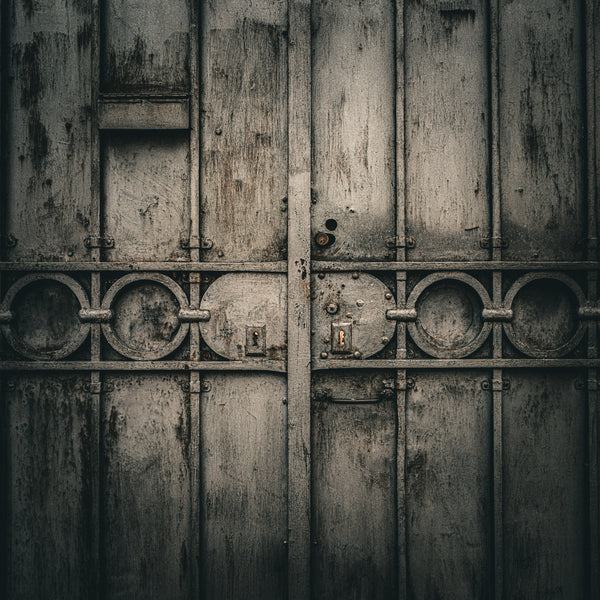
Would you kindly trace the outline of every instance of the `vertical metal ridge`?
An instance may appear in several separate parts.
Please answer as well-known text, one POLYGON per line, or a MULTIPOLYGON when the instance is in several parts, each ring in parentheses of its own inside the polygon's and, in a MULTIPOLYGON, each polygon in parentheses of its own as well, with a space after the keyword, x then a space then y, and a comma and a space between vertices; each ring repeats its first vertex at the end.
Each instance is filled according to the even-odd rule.
MULTIPOLYGON (((93 0, 91 7, 92 30, 90 60, 91 103, 90 136, 91 193, 90 202, 91 235, 101 236, 101 215, 100 132, 98 124, 98 103, 100 92, 101 15, 100 0, 93 0)), ((89 395, 92 413, 91 460, 94 471, 90 476, 94 488, 92 492, 92 525, 93 538, 90 542, 92 549, 92 558, 94 581, 92 585, 93 597, 99 600, 102 595, 103 577, 102 558, 102 473, 101 469, 102 449, 102 393, 89 395)), ((90 330, 91 360, 101 360, 101 324, 92 324, 90 330)), ((100 308, 101 300, 101 277, 99 273, 91 273, 91 283, 90 298, 92 308, 100 308)), ((100 371, 93 371, 90 375, 90 383, 92 388, 96 387, 101 388, 102 378, 100 371)), ((100 262, 102 258, 100 248, 92 248, 90 252, 92 262, 100 262)))
MULTIPOLYGON (((500 21, 499 15, 500 5, 499 0, 491 0, 488 9, 489 62, 489 99, 490 121, 489 131, 491 196, 492 210, 492 240, 501 240, 502 230, 500 164, 500 97, 499 35, 500 21)), ((493 584, 495 600, 503 600, 503 555, 504 551, 503 538, 503 391, 492 386, 492 454, 493 476, 493 584)), ((503 325, 496 321, 493 326, 493 358, 502 358, 503 350, 502 343, 503 325)), ((493 280, 493 305, 499 308, 502 304, 502 271, 494 271, 492 276, 493 280)), ((502 252, 501 243, 492 243, 490 258, 495 261, 502 261, 502 252)), ((493 380, 503 380, 503 369, 493 369, 493 380)))
MULTIPOLYGON (((189 117, 190 185, 190 261, 195 262, 200 261, 200 152, 200 25, 199 20, 200 8, 198 2, 192 1, 190 19, 190 113, 189 117)), ((201 449, 200 432, 200 373, 192 370, 189 375, 189 408, 188 415, 190 431, 189 473, 190 481, 190 505, 191 509, 189 546, 190 550, 188 555, 190 579, 190 598, 198 597, 200 593, 200 553, 201 549, 200 498, 200 453, 201 449)), ((200 332, 198 323, 190 323, 189 348, 191 361, 200 361, 200 332)), ((200 273, 189 273, 189 292, 190 308, 197 309, 200 305, 200 273)))
POLYGON ((311 513, 310 494, 311 472, 310 385, 311 379, 310 336, 310 268, 311 104, 311 7, 310 0, 290 0, 288 7, 289 40, 288 51, 288 349, 288 590, 288 600, 307 600, 310 596, 310 523, 311 513))
MULTIPOLYGON (((587 260, 596 260, 598 249, 597 179, 597 130, 596 113, 597 107, 596 88, 596 74, 598 66, 596 53, 598 14, 595 0, 586 0, 583 14, 585 26, 584 36, 585 44, 585 95, 586 117, 585 130, 587 166, 586 173, 588 231, 587 236, 587 260)), ((589 369, 587 373, 588 383, 587 389, 588 411, 588 493, 589 545, 589 594, 591 600, 598 600, 600 596, 600 554, 598 456, 598 386, 597 381, 598 373, 597 369, 589 369)), ((598 354, 597 340, 598 322, 591 320, 588 325, 588 358, 596 358, 598 354)), ((597 281, 598 271, 590 271, 587 276, 588 292, 588 301, 594 306, 598 299, 597 281)))
MULTIPOLYGON (((395 75, 396 81, 395 124, 396 138, 395 149, 396 227, 396 237, 406 237, 406 127, 405 116, 406 112, 405 75, 406 64, 405 57, 405 0, 395 0, 395 75)), ((396 375, 397 384, 396 408, 396 476, 397 596, 400 600, 406 598, 407 590, 406 486, 406 412, 407 392, 406 388, 407 370, 397 370, 396 375)), ((396 326, 396 358, 407 359, 406 322, 398 322, 396 326)), ((406 271, 396 272, 396 295, 397 307, 406 306, 406 271)), ((406 261, 406 247, 398 247, 396 251, 396 261, 406 261)))

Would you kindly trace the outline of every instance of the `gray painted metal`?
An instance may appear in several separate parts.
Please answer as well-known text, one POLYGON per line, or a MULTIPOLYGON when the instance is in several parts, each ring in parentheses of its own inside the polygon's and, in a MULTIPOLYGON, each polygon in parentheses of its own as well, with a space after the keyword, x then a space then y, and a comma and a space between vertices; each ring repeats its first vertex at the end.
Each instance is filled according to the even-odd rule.
POLYGON ((8 0, 1 5, 2 249, 0 300, 3 438, 3 503, 9 560, 3 570, 3 592, 10 598, 193 598, 385 598, 490 597, 599 598, 598 389, 598 120, 600 116, 600 14, 594 1, 475 0, 470 2, 379 0, 367 3, 290 0, 176 2, 107 0, 32 3, 8 0))

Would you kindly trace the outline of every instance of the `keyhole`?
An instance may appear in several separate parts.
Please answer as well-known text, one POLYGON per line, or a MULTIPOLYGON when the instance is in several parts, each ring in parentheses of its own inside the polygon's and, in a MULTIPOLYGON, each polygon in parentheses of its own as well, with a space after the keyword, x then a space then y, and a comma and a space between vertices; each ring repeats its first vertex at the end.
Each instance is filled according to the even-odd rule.
POLYGON ((345 332, 342 330, 340 330, 339 333, 339 346, 344 346, 345 344, 344 337, 345 339, 345 332))
POLYGON ((254 330, 252 334, 253 341, 253 345, 256 346, 258 346, 258 341, 259 335, 258 331, 254 330))

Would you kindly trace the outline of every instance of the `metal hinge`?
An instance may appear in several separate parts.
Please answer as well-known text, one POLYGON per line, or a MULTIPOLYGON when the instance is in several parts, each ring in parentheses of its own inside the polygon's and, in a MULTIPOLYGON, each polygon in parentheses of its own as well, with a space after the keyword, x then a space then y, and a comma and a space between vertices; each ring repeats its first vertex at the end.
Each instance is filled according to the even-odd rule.
POLYGON ((203 249, 205 250, 213 248, 213 241, 210 239, 204 237, 200 239, 192 237, 193 238, 188 238, 182 237, 180 240, 180 247, 183 249, 203 249))
POLYGON ((14 235, 10 234, 6 235, 0 235, 0 246, 3 248, 12 248, 16 246, 17 244, 17 239, 14 235))
POLYGON ((497 392, 505 391, 510 389, 510 381, 506 379, 494 379, 490 380, 482 380, 481 385, 482 390, 486 391, 491 390, 497 392))
POLYGON ((484 237, 480 238, 480 247, 485 249, 492 248, 507 248, 509 244, 507 240, 500 236, 493 237, 484 237))
POLYGON ((85 247, 89 249, 98 248, 114 248, 115 244, 114 238, 110 236, 89 236, 85 238, 84 243, 85 247))
POLYGON ((114 390, 114 386, 112 383, 100 382, 98 383, 88 383, 84 384, 84 391, 91 394, 99 394, 108 392, 112 392, 114 390))
POLYGON ((416 246, 416 242, 414 238, 410 236, 395 236, 386 240, 386 246, 390 248, 413 248, 416 246))

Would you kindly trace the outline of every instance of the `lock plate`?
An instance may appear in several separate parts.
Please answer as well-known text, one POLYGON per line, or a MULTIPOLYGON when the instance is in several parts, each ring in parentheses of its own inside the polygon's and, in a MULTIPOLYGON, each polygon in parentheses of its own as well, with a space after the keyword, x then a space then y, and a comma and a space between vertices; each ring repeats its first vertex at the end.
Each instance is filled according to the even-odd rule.
POLYGON ((265 324, 260 326, 246 326, 246 337, 245 354, 248 356, 266 356, 266 328, 265 324))
POLYGON ((331 352, 335 354, 346 354, 352 352, 352 322, 344 322, 342 323, 332 323, 331 328, 331 352))

